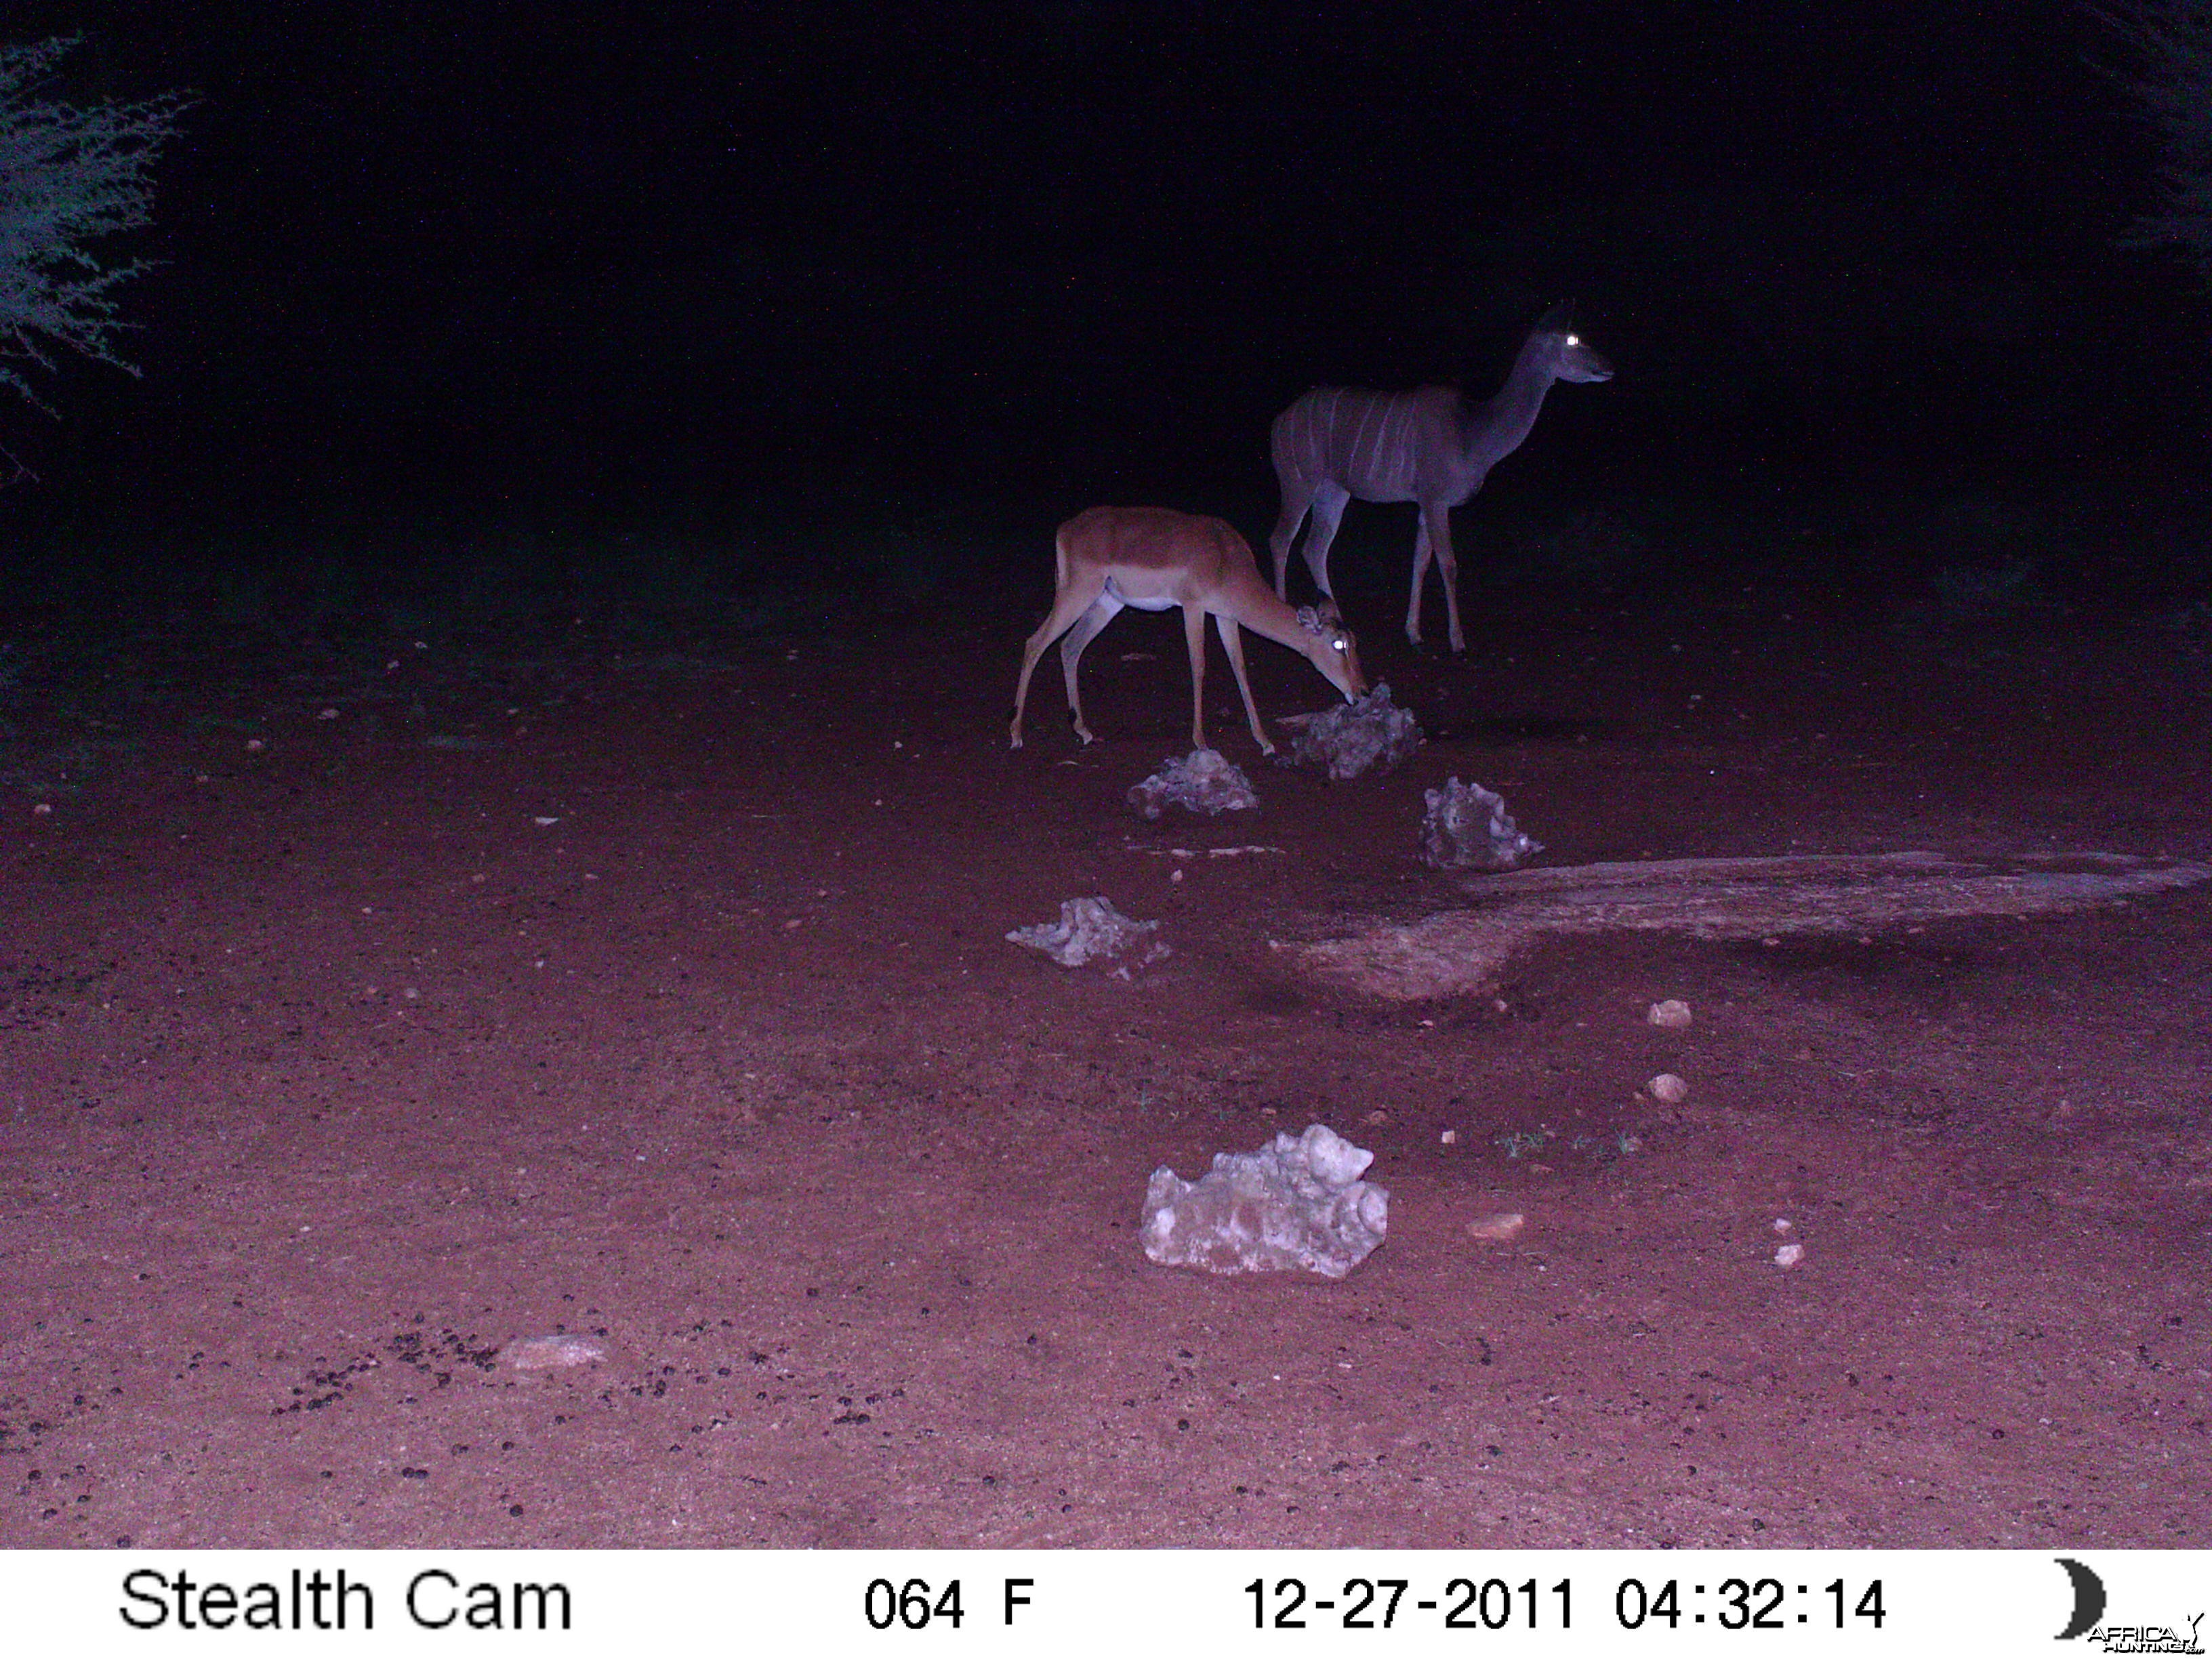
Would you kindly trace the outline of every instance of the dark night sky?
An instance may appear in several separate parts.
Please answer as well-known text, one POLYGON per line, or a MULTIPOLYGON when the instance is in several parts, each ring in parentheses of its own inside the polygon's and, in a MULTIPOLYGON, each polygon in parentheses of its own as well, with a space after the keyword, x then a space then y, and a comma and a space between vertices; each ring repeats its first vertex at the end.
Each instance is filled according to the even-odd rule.
POLYGON ((18 4, 11 37, 85 32, 67 91, 128 97, 182 86, 201 95, 167 162, 148 251, 170 262, 131 295, 143 381, 80 363, 49 387, 65 422, 18 413, 5 438, 48 479, 44 501, 232 518, 312 516, 334 501, 465 495, 487 503, 568 495, 605 505, 828 483, 986 492, 1002 478, 1082 497, 1200 478, 1265 484, 1267 417, 1314 381, 1493 380, 1536 313, 1564 295, 1622 373, 1602 397, 1546 416, 1617 478, 1685 489, 1762 467, 1889 479, 1923 468, 2119 471, 2202 413, 2203 303, 2178 263, 2113 246, 2148 198, 2148 145, 2084 56, 2111 51, 2070 5, 1452 5, 583 6, 453 3, 432 6, 18 4))

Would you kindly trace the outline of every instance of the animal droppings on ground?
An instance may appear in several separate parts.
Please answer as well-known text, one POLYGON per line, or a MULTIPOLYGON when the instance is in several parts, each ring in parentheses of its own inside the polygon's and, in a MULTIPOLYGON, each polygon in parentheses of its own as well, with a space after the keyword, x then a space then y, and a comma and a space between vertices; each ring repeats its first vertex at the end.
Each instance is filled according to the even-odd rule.
POLYGON ((1370 692, 1349 703, 1333 707, 1322 713, 1284 717, 1279 723, 1296 732, 1288 764, 1324 764, 1332 781, 1348 781, 1377 767, 1387 773, 1412 756, 1424 741, 1418 722, 1410 712, 1395 705, 1388 683, 1378 683, 1370 692))
POLYGON ((1476 783, 1462 784, 1455 775, 1443 788, 1425 791, 1426 811, 1421 836, 1423 861, 1436 869, 1508 870, 1543 850, 1541 844, 1519 831, 1501 796, 1476 783))
POLYGON ((1217 750, 1199 748, 1182 758, 1169 757, 1159 770, 1130 789, 1127 798, 1130 809, 1140 817, 1157 822, 1170 804, 1212 816, 1227 811, 1257 808, 1260 800, 1246 776, 1217 750))
POLYGON ((1194 1267, 1219 1275, 1295 1268, 1340 1279, 1383 1241, 1388 1222, 1389 1191, 1359 1179, 1375 1157, 1316 1122, 1298 1137, 1278 1133, 1271 1145, 1252 1153, 1216 1153, 1211 1171, 1195 1183, 1182 1181, 1166 1165, 1153 1172, 1145 1201, 1142 1236, 1146 1255, 1159 1265, 1194 1267))

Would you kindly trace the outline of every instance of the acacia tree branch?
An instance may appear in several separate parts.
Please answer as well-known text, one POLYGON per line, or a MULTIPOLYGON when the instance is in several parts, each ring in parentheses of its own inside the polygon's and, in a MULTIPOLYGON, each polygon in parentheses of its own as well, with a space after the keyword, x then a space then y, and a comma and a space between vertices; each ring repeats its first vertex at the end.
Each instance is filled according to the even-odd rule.
POLYGON ((0 382, 45 410, 31 384, 8 359, 53 369, 53 349, 61 347, 135 374, 139 371, 117 353, 118 336, 125 330, 113 289, 153 266, 143 258, 112 263, 88 245, 151 222, 151 169, 190 100, 174 93, 131 103, 81 106, 35 97, 79 37, 59 37, 32 45, 0 48, 0 382))

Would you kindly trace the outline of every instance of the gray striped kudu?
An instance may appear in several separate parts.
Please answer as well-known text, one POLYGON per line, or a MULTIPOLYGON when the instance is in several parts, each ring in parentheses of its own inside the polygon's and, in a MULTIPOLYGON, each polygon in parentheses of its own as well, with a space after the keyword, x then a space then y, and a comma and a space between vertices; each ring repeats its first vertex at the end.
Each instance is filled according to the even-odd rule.
POLYGON ((1418 647, 1423 582, 1433 552, 1445 593, 1451 649, 1464 651, 1449 514, 1480 489, 1490 469, 1523 442, 1553 381, 1601 382, 1612 378, 1612 368, 1573 333, 1565 305, 1550 311, 1532 330, 1500 392, 1486 402, 1470 404, 1455 388, 1434 386, 1395 394, 1343 387, 1316 388, 1295 402, 1273 422, 1271 450, 1281 490, 1281 510, 1271 538, 1276 593, 1286 598, 1290 552, 1302 521, 1312 513, 1304 555, 1322 595, 1334 599, 1327 568, 1328 553, 1348 500, 1419 504, 1406 632, 1418 647))

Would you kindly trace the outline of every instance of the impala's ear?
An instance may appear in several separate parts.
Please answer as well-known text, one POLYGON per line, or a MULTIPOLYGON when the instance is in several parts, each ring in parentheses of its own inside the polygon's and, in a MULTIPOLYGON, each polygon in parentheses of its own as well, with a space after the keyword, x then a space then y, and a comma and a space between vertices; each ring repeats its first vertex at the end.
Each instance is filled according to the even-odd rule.
POLYGON ((1320 615, 1314 606, 1302 606, 1297 611, 1297 619, 1301 628, 1310 633, 1318 635, 1324 631, 1324 624, 1320 615))
POLYGON ((1571 300, 1559 302, 1549 309, 1540 320, 1536 326, 1539 332, 1561 334, 1571 331, 1574 306, 1571 300))

